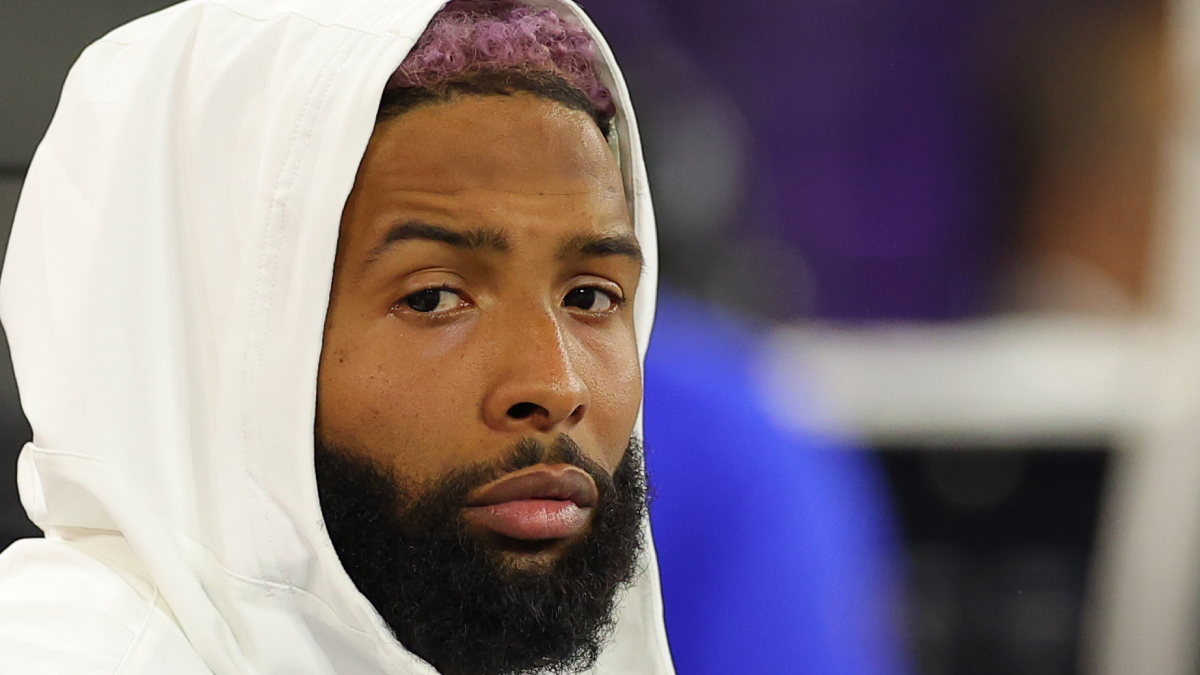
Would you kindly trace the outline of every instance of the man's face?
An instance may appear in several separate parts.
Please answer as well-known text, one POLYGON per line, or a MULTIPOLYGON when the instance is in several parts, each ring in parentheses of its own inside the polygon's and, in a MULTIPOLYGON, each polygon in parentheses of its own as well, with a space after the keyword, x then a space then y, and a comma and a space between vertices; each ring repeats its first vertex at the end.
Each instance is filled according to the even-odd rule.
MULTIPOLYGON (((327 443, 369 454, 369 459, 416 483, 429 483, 453 470, 495 460, 517 442, 529 437, 550 444, 566 433, 592 461, 611 475, 628 444, 641 400, 641 377, 634 333, 633 302, 641 271, 619 169, 595 123, 585 114, 528 94, 471 97, 414 110, 379 125, 370 142, 344 210, 319 374, 318 431, 327 443)), ((505 529, 506 523, 478 513, 478 530, 505 529)), ((560 538, 565 545, 587 527, 560 538)))
POLYGON ((587 665, 607 629, 615 590, 633 575, 644 503, 637 444, 630 440, 641 399, 641 376, 632 314, 642 264, 615 159, 589 115, 531 95, 468 96, 410 111, 376 126, 344 210, 319 373, 316 436, 318 477, 327 523, 343 564, 407 646, 448 673, 517 672, 529 666, 587 665))

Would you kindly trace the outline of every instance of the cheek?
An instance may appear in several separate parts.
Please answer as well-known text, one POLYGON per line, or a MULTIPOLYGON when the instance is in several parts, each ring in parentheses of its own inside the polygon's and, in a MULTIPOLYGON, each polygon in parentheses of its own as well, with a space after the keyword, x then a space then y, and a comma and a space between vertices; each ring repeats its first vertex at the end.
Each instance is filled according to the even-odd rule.
POLYGON ((343 333, 341 341, 334 335, 326 334, 331 346, 323 351, 320 373, 318 420, 323 434, 332 441, 340 442, 377 455, 413 454, 420 448, 438 444, 439 438, 449 430, 462 429, 463 393, 470 387, 462 378, 474 369, 457 367, 465 360, 459 349, 463 340, 463 330, 404 330, 390 317, 343 333))
POLYGON ((610 336, 595 351, 593 380, 589 387, 596 432, 606 448, 616 448, 617 456, 625 449, 636 421, 642 398, 642 378, 636 343, 631 332, 627 334, 610 336))

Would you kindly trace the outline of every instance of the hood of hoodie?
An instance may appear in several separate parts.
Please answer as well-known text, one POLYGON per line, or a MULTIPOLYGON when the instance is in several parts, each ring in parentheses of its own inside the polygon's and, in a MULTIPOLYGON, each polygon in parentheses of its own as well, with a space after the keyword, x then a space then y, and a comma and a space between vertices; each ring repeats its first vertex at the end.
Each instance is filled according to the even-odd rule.
MULTIPOLYGON (((82 548, 105 547, 107 560, 152 583, 199 654, 217 675, 283 673, 434 673, 399 644, 341 567, 323 524, 312 460, 317 373, 341 212, 371 133, 381 90, 442 3, 438 0, 190 0, 117 29, 85 50, 67 77, 57 112, 27 174, 0 282, 0 313, 9 338, 24 409, 35 432, 19 460, 19 488, 28 515, 48 536, 82 548)), ((601 72, 616 99, 616 145, 636 230, 647 259, 647 276, 636 299, 637 338, 644 358, 653 318, 656 274, 654 221, 633 111, 617 65, 594 25, 570 1, 540 1, 586 25, 600 45, 601 72)), ((655 559, 650 545, 639 577, 620 602, 616 635, 596 668, 599 673, 670 675, 655 559)))

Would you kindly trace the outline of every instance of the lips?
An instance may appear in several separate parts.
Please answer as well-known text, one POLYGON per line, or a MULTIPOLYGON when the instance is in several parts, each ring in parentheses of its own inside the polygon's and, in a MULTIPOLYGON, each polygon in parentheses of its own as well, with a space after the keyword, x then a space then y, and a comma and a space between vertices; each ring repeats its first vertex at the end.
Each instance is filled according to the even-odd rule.
POLYGON ((514 472, 474 490, 468 496, 464 517, 470 522, 500 535, 521 540, 550 540, 573 536, 584 529, 598 498, 598 491, 592 478, 584 471, 574 466, 563 464, 549 465, 541 464, 514 472))

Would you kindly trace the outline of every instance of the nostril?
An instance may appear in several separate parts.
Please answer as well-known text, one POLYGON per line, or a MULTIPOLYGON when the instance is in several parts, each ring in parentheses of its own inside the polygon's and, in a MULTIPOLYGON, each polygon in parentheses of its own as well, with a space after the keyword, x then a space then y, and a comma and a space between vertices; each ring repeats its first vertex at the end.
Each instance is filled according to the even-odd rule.
POLYGON ((517 419, 525 419, 532 415, 540 409, 540 406, 529 402, 523 402, 511 406, 507 412, 508 416, 517 419))

